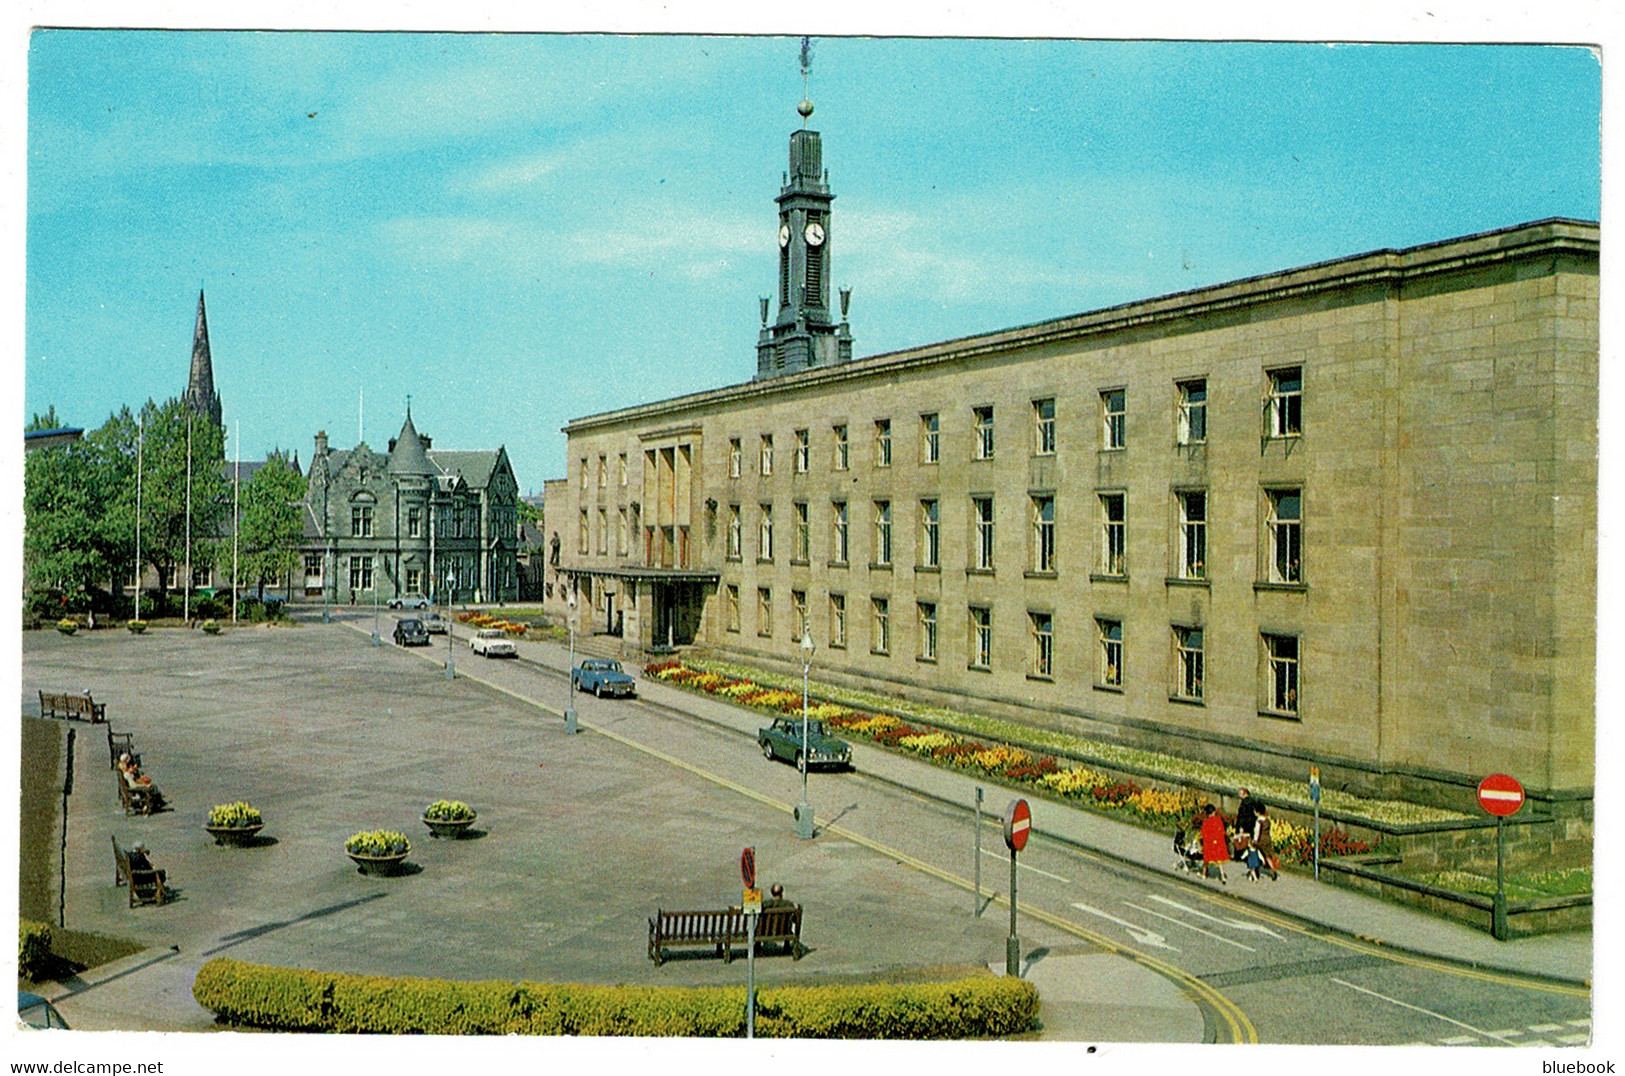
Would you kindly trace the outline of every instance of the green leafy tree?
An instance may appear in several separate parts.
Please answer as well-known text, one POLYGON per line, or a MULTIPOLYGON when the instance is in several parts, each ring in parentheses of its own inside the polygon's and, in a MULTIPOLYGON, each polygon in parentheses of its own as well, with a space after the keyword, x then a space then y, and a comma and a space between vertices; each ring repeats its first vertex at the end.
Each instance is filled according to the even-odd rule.
MULTIPOLYGON (((94 449, 82 441, 36 449, 26 454, 24 481, 24 569, 26 586, 34 592, 60 592, 70 607, 85 608, 87 589, 107 582, 109 565, 97 540, 102 498, 94 464, 94 449)), ((44 420, 54 421, 54 408, 44 420)))
POLYGON ((301 503, 305 493, 306 481, 282 451, 270 453, 265 463, 241 486, 238 525, 239 576, 254 585, 263 601, 265 587, 282 579, 298 565, 299 557, 297 546, 302 534, 301 503))
POLYGON ((143 407, 144 435, 141 523, 142 558, 157 570, 164 590, 170 568, 183 570, 188 558, 187 488, 190 469, 190 560, 194 568, 211 563, 230 508, 230 489, 223 475, 224 449, 223 430, 191 410, 179 398, 172 398, 160 406, 150 401, 143 407), (190 468, 187 461, 190 436, 190 468))

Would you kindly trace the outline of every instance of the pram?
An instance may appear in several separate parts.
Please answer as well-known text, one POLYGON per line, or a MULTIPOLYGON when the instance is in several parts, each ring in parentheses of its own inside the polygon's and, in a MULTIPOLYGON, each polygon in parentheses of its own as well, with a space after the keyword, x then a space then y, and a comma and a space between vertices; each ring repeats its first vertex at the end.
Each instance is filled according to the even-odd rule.
POLYGON ((1204 863, 1199 840, 1187 843, 1185 829, 1176 829, 1173 839, 1173 846, 1176 856, 1176 869, 1187 873, 1194 872, 1202 875, 1204 869, 1204 863))

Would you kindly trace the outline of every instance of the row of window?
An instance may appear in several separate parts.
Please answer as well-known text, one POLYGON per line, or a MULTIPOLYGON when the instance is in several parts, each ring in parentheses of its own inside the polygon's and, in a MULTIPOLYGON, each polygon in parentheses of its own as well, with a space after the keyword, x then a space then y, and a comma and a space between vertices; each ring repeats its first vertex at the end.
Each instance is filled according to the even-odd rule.
MULTIPOLYGON (((1270 384, 1265 403, 1267 432, 1271 437, 1289 438, 1301 435, 1302 381, 1301 366, 1266 371, 1270 384)), ((1207 383, 1205 378, 1176 382, 1175 432, 1180 445, 1200 444, 1207 440, 1207 383)), ((1126 389, 1114 388, 1099 392, 1099 448, 1118 451, 1127 447, 1126 389)), ((1031 425, 1031 451, 1035 456, 1055 455, 1058 449, 1055 397, 1032 400, 1031 425)), ((995 414, 992 405, 972 407, 971 459, 993 459, 995 452, 995 414)), ((936 411, 919 416, 919 462, 934 465, 941 460, 942 415, 936 411)), ((884 468, 892 466, 894 434, 892 418, 881 418, 872 423, 871 460, 874 467, 884 468)), ((838 472, 851 469, 851 432, 846 424, 831 426, 831 467, 838 472)), ((809 473, 812 463, 811 430, 793 430, 793 472, 799 474, 809 473)), ((757 444, 757 474, 766 477, 775 473, 775 435, 763 432, 757 444)), ((744 475, 744 443, 740 437, 729 438, 727 476, 736 480, 744 475)), ((599 487, 605 487, 605 456, 599 456, 599 487)), ((582 489, 586 489, 587 461, 582 460, 582 489)), ((621 456, 621 485, 625 485, 625 454, 621 456)))
MULTIPOLYGON (((448 512, 435 513, 437 537, 461 538, 478 536, 477 529, 478 509, 474 506, 454 505, 448 512)), ((375 504, 358 501, 351 505, 350 537, 375 538, 375 504)), ((420 538, 424 536, 424 508, 420 505, 407 506, 404 533, 406 538, 420 538)), ((516 538, 516 515, 495 510, 491 516, 496 538, 516 538)))
MULTIPOLYGON (((375 564, 383 559, 370 555, 346 555, 350 590, 372 591, 376 576, 375 564)), ((474 562, 465 558, 453 558, 445 561, 442 566, 447 578, 473 579, 474 562)), ((408 567, 404 568, 404 593, 425 593, 426 574, 423 567, 408 567)), ((324 574, 322 554, 306 554, 302 560, 307 583, 320 580, 324 574)), ((516 581, 513 569, 499 560, 496 565, 499 587, 512 586, 516 581)))
MULTIPOLYGON (((599 489, 607 489, 609 482, 608 458, 606 454, 601 454, 597 457, 596 484, 599 489)), ((618 486, 625 489, 628 485, 628 456, 624 452, 619 454, 616 469, 618 486)), ((581 457, 580 462, 579 475, 580 489, 584 491, 588 489, 590 475, 587 457, 581 457)))
MULTIPOLYGON (((1295 635, 1261 633, 1262 709, 1287 716, 1298 714, 1299 640, 1295 635)), ((1178 701, 1201 702, 1204 698, 1205 634, 1200 626, 1170 626, 1169 696, 1178 701)), ((1095 685, 1107 690, 1122 690, 1126 683, 1123 621, 1115 618, 1095 617, 1095 685)), ((1029 650, 1025 660, 1027 677, 1049 681, 1055 674, 1056 647, 1054 614, 1044 611, 1028 611, 1029 650)), ((987 605, 972 605, 967 608, 967 668, 990 672, 994 663, 993 609, 987 605)), ((916 658, 922 662, 938 661, 940 636, 939 603, 922 601, 916 603, 916 658)), ((893 645, 893 611, 890 597, 874 596, 869 599, 871 653, 890 656, 893 645)), ((828 593, 828 645, 839 650, 848 646, 848 610, 846 594, 828 593)), ((806 590, 791 590, 791 639, 803 639, 811 633, 806 590)), ((774 628, 773 590, 769 587, 757 588, 756 623, 758 636, 771 639, 774 628)), ((741 632, 740 586, 727 583, 722 592, 724 627, 729 632, 741 632)))
MULTIPOLYGON (((1301 584, 1302 517, 1300 488, 1265 488, 1266 578, 1272 583, 1301 584)), ((1197 581, 1207 578, 1208 495, 1204 490, 1174 492, 1178 521, 1176 576, 1197 581)), ((1095 568, 1102 576, 1127 576, 1127 495, 1122 492, 1098 493, 1099 556, 1095 568)), ((1056 533, 1056 498, 1052 493, 1029 496, 1030 534, 1026 570, 1040 574, 1055 574, 1058 569, 1056 533)), ((994 495, 980 494, 969 497, 969 571, 994 571, 996 564, 994 495)), ((942 501, 927 497, 916 502, 916 567, 928 569, 941 568, 942 501)), ((893 565, 895 528, 893 501, 878 499, 871 502, 872 526, 871 563, 878 568, 893 565)), ((849 563, 851 511, 847 501, 831 501, 828 561, 835 566, 849 563)), ((792 503, 791 561, 810 562, 812 526, 809 502, 792 503)), ((770 561, 776 558, 774 504, 763 502, 756 509, 757 560, 770 561)), ((743 559, 744 521, 740 504, 727 505, 725 556, 731 560, 743 559)), ((607 513, 600 509, 599 552, 607 549, 607 513)), ((582 539, 585 544, 586 510, 582 510, 582 539)), ((624 555, 626 543, 624 530, 618 542, 624 555)))

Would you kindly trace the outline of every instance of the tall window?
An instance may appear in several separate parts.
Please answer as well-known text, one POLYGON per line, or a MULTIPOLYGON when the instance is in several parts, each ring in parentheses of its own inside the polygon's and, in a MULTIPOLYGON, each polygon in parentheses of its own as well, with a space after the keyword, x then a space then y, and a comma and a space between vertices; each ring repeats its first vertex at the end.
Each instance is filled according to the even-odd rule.
POLYGON ((588 554, 590 537, 588 512, 587 508, 580 508, 579 513, 578 542, 578 553, 583 554, 588 554))
POLYGON ((581 457, 579 461, 580 468, 579 472, 580 476, 580 489, 585 492, 589 487, 589 466, 587 457, 581 457))
POLYGON ((763 637, 768 637, 772 635, 773 621, 773 614, 772 593, 770 588, 758 587, 757 634, 763 637))
POLYGON ((597 484, 600 489, 607 488, 607 456, 602 454, 598 457, 597 474, 597 484))
POLYGON ((353 555, 349 558, 350 576, 350 586, 352 590, 359 591, 372 590, 374 583, 374 565, 372 556, 353 555))
POLYGON ((939 416, 936 412, 921 415, 921 459, 923 463, 933 464, 938 462, 940 458, 940 445, 939 416))
POLYGON ((724 609, 726 630, 733 632, 740 632, 740 607, 739 586, 730 583, 724 587, 724 609))
POLYGON ((845 595, 832 593, 829 596, 830 622, 830 647, 844 647, 846 643, 846 610, 845 595))
POLYGON ((1298 583, 1302 581, 1301 564, 1301 491, 1297 489, 1266 490, 1268 501, 1267 533, 1269 549, 1269 581, 1281 583, 1298 583))
POLYGON ((1177 697, 1195 700, 1203 698, 1203 634, 1202 629, 1176 626, 1173 630, 1175 653, 1175 676, 1174 693, 1177 697))
POLYGON ((618 462, 618 483, 620 487, 624 488, 628 486, 628 458, 627 453, 619 453, 618 462))
POLYGON ((874 560, 877 565, 890 565, 892 561, 892 521, 890 501, 876 500, 874 504, 874 560))
POLYGON ((374 513, 374 506, 370 504, 353 504, 352 509, 352 537, 373 537, 374 513))
POLYGON ((994 412, 991 406, 973 408, 975 436, 974 459, 992 459, 994 454, 994 412))
POLYGON ((1125 447, 1126 423, 1126 390, 1116 389, 1101 392, 1102 431, 1102 448, 1109 450, 1121 449, 1125 447))
POLYGON ((809 628, 806 592, 801 590, 792 590, 792 623, 793 639, 798 641, 806 637, 809 633, 809 628))
POLYGON ((406 590, 410 593, 417 593, 422 591, 423 569, 414 567, 406 569, 406 590))
POLYGON ((1099 495, 1101 509, 1102 533, 1100 570, 1103 574, 1120 576, 1126 574, 1126 496, 1120 492, 1099 495))
POLYGON ((794 541, 793 560, 807 562, 810 558, 810 521, 809 506, 807 502, 796 502, 793 507, 794 513, 794 541))
POLYGON ((848 429, 845 424, 833 426, 833 469, 837 471, 845 471, 849 469, 850 463, 848 429))
POLYGON ((770 476, 773 472, 773 438, 771 434, 763 434, 760 439, 759 462, 759 471, 762 476, 770 476))
POLYGON ((795 442, 794 471, 798 474, 807 474, 810 468, 810 431, 806 429, 799 429, 794 432, 795 442))
POLYGON ((597 550, 599 555, 608 555, 608 517, 606 508, 599 508, 597 515, 597 550))
POLYGON ((848 562, 849 545, 848 538, 848 507, 845 501, 832 502, 831 561, 842 565, 848 562))
POLYGON ((919 642, 919 658, 933 661, 937 659, 938 639, 937 607, 935 603, 927 602, 918 602, 917 606, 920 629, 919 642))
POLYGON ((1176 494, 1180 519, 1179 548, 1179 576, 1186 579, 1201 579, 1206 577, 1205 563, 1206 555, 1206 492, 1192 491, 1176 494))
POLYGON ((1177 426, 1177 438, 1180 445, 1198 444, 1206 441, 1207 384, 1205 378, 1178 383, 1179 401, 1179 410, 1177 426))
POLYGON ((1053 398, 1034 401, 1034 452, 1038 455, 1053 455, 1056 451, 1055 402, 1053 398))
POLYGON ((1107 687, 1121 687, 1123 682, 1122 621, 1113 619, 1096 618, 1099 664, 1097 672, 1098 683, 1107 687))
POLYGON ((890 653, 890 641, 889 599, 884 597, 873 597, 871 601, 872 609, 872 625, 871 648, 873 652, 883 654, 890 653))
POLYGON ((920 500, 920 533, 921 543, 919 563, 921 567, 940 568, 940 534, 939 501, 935 499, 920 500))
POLYGON ((618 511, 617 538, 617 555, 625 557, 628 553, 630 537, 628 510, 621 507, 618 511))
POLYGON ((1270 392, 1268 403, 1270 436, 1277 438, 1295 437, 1301 434, 1302 367, 1289 367, 1269 372, 1270 392))
POLYGON ((980 570, 992 570, 994 566, 994 516, 992 496, 972 497, 973 539, 973 567, 980 570))
POLYGON ((992 610, 987 607, 971 607, 969 611, 970 638, 969 642, 970 664, 971 668, 986 669, 991 668, 992 630, 992 610))
POLYGON ((892 425, 890 419, 881 419, 875 421, 874 438, 874 466, 879 467, 890 467, 892 462, 892 425))
POLYGON ((411 538, 421 538, 422 524, 422 508, 418 506, 409 506, 407 512, 407 536, 411 538))
POLYGON ((759 517, 758 558, 764 560, 772 560, 774 555, 773 544, 773 506, 769 503, 759 504, 759 517))
POLYGON ((1053 674, 1053 617, 1050 613, 1030 612, 1029 616, 1032 641, 1032 653, 1030 674, 1037 677, 1050 678, 1053 674))
POLYGON ((736 479, 742 476, 742 444, 740 438, 730 438, 729 443, 729 477, 736 479))
POLYGON ((1266 707, 1278 713, 1297 714, 1298 707, 1299 641, 1296 636, 1264 634, 1263 639, 1268 667, 1266 707))
POLYGON ((728 511, 727 547, 726 556, 730 559, 740 559, 742 555, 742 526, 741 509, 738 504, 730 504, 728 511))
POLYGON ((1056 569, 1055 553, 1054 497, 1050 495, 1032 497, 1033 556, 1031 565, 1034 571, 1042 573, 1053 573, 1056 569))

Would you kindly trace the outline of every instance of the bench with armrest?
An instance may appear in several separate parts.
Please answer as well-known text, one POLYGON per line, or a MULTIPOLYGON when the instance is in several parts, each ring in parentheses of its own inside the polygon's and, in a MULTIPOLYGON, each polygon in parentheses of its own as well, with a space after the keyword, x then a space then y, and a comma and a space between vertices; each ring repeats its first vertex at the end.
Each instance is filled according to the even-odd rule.
POLYGON ((79 693, 55 692, 48 692, 41 690, 39 694, 41 714, 42 717, 89 720, 94 723, 105 722, 105 704, 95 703, 88 691, 79 693))
POLYGON ((111 838, 116 867, 115 886, 128 885, 129 906, 133 908, 139 903, 153 903, 163 906, 167 895, 165 871, 149 867, 132 869, 129 851, 121 847, 115 836, 111 838))
POLYGON ((132 785, 123 771, 115 769, 114 773, 121 803, 127 816, 134 814, 151 815, 161 802, 162 794, 154 784, 138 784, 132 785))
POLYGON ((129 732, 115 733, 108 724, 107 729, 108 744, 110 755, 110 768, 117 770, 120 755, 126 753, 130 754, 132 761, 139 765, 140 757, 133 747, 133 734, 129 732))
MULTIPOLYGON (((743 948, 747 943, 747 916, 740 909, 734 908, 728 910, 672 912, 658 911, 649 921, 648 955, 659 966, 665 958, 665 950, 680 947, 713 947, 731 963, 735 944, 743 948)), ((759 943, 785 944, 798 960, 805 951, 800 938, 802 907, 798 905, 765 908, 757 917, 755 940, 759 943)))

